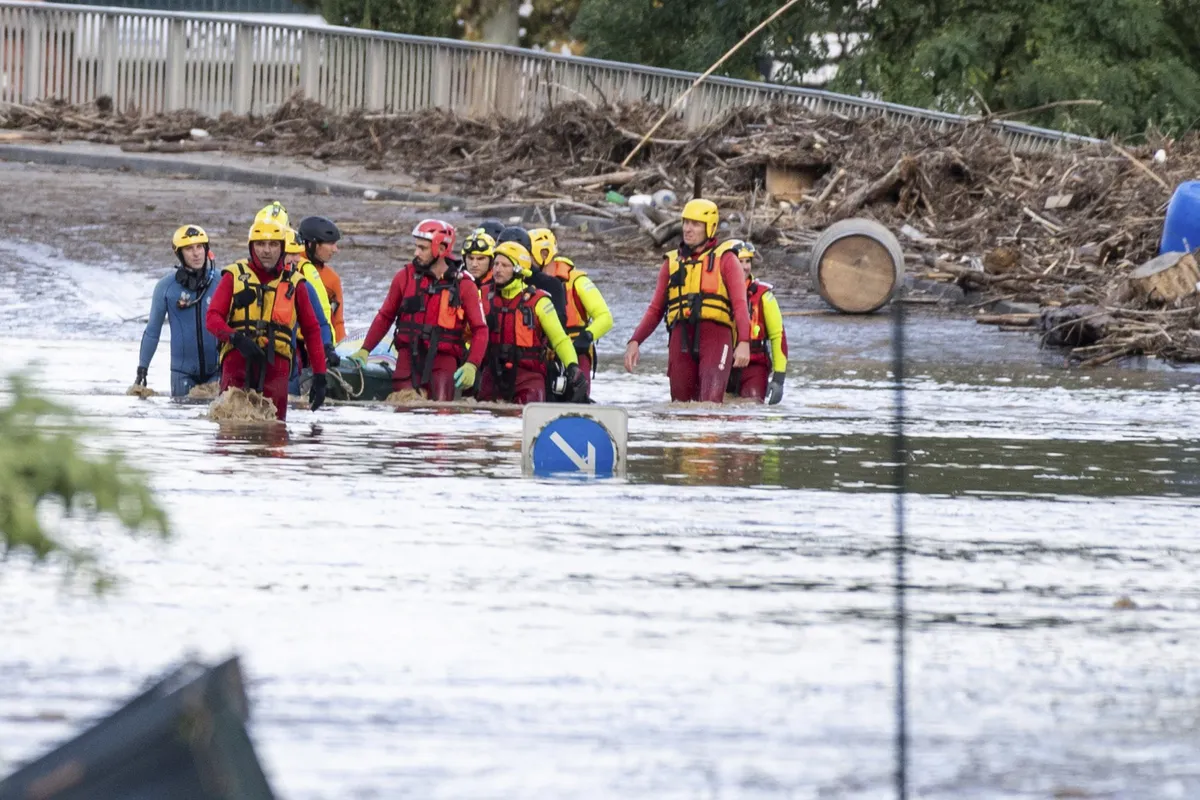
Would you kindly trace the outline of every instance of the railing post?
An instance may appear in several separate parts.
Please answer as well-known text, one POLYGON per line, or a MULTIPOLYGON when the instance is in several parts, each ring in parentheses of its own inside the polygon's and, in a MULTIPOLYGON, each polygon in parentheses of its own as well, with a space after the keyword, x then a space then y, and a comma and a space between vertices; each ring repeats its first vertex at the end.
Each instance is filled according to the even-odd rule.
POLYGON ((434 108, 450 109, 451 90, 451 75, 450 54, 439 46, 434 50, 431 101, 434 108))
POLYGON ((172 18, 168 23, 167 39, 166 86, 166 111, 182 110, 185 106, 186 58, 187 41, 184 20, 172 18))
POLYGON ((253 49, 255 28, 248 24, 237 24, 236 29, 235 54, 233 68, 233 113, 240 115, 248 115, 251 111, 253 87, 253 49))
POLYGON ((697 92, 690 96, 685 103, 683 118, 685 128, 689 131, 693 131, 698 129, 703 126, 704 98, 697 92))
POLYGON ((24 84, 21 102, 27 104, 34 102, 42 98, 44 86, 45 41, 47 28, 45 15, 41 13, 31 13, 28 18, 29 22, 25 30, 23 71, 24 75, 24 84))
POLYGON ((302 32, 301 63, 301 71, 300 80, 302 94, 309 100, 319 100, 319 77, 321 50, 321 35, 312 29, 307 29, 302 32))
POLYGON ((108 96, 115 104, 118 78, 118 47, 117 22, 113 15, 106 14, 103 19, 100 37, 100 71, 99 92, 101 96, 108 96))
POLYGON ((367 110, 378 111, 384 108, 385 71, 384 50, 383 42, 376 39, 367 41, 366 66, 364 81, 364 102, 367 110))

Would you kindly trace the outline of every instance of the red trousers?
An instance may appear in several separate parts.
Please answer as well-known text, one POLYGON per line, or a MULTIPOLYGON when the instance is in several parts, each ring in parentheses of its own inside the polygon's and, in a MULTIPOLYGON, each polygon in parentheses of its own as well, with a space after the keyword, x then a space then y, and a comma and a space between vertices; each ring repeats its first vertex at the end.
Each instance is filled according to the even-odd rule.
MULTIPOLYGON (((546 376, 539 371, 517 367, 516 373, 513 397, 511 402, 521 405, 529 403, 546 402, 546 376)), ((507 398, 500 397, 494 376, 485 364, 480 385, 479 400, 484 401, 503 401, 507 398)))
MULTIPOLYGON (((454 374, 459 365, 455 357, 445 353, 437 353, 435 356, 428 386, 424 387, 430 400, 437 401, 453 401, 455 397, 455 389, 454 374)), ((395 369, 393 373, 393 391, 398 391, 416 388, 413 383, 420 380, 421 374, 413 376, 413 367, 410 352, 405 345, 404 349, 398 349, 395 369)))
MULTIPOLYGON (((273 362, 266 365, 263 383, 263 395, 275 403, 277 419, 281 421, 286 420, 288 399, 288 382, 293 362, 276 354, 273 362)), ((220 391, 224 392, 228 387, 246 388, 246 362, 240 351, 232 350, 223 359, 221 369, 220 391)), ((257 389, 257 376, 251 375, 251 389, 257 389)))
POLYGON ((733 332, 726 326, 716 322, 705 320, 698 323, 698 341, 695 358, 690 351, 694 327, 686 324, 677 325, 671 330, 669 341, 668 374, 672 401, 681 402, 696 401, 722 403, 728 382, 733 359, 733 332))
POLYGON ((766 396, 767 385, 771 372, 770 364, 752 361, 749 365, 741 370, 740 386, 736 388, 736 393, 743 398, 753 398, 763 401, 766 396))

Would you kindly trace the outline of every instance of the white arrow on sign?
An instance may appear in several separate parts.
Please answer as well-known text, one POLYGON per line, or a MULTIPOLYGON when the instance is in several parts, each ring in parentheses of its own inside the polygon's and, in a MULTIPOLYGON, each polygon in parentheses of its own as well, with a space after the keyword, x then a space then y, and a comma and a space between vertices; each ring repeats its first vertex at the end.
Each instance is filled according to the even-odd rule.
POLYGON ((591 442, 587 442, 587 458, 582 457, 556 430, 550 435, 550 439, 575 465, 582 472, 594 476, 596 471, 596 455, 595 446, 591 442))

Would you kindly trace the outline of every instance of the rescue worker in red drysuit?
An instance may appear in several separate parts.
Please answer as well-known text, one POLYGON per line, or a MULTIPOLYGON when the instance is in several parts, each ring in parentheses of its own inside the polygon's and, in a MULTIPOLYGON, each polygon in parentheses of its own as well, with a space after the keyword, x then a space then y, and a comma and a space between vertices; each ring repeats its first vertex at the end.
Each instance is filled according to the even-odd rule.
POLYGON ((467 270, 479 289, 481 301, 485 309, 490 305, 491 294, 494 289, 494 279, 492 273, 492 265, 496 243, 493 237, 481 228, 474 231, 465 241, 462 250, 463 259, 467 270))
POLYGON ((586 380, 578 365, 578 358, 571 339, 563 328, 549 294, 525 283, 525 278, 531 274, 532 259, 527 249, 514 240, 496 245, 493 266, 495 289, 488 310, 489 343, 487 359, 479 391, 480 400, 498 400, 520 404, 545 401, 547 394, 547 368, 553 351, 563 366, 566 387, 562 393, 567 402, 586 402, 586 380))
POLYGON ((319 324, 304 278, 284 265, 284 246, 288 230, 275 219, 257 219, 248 234, 249 259, 225 266, 206 315, 206 327, 221 343, 221 392, 231 387, 259 390, 275 403, 277 419, 284 421, 287 415, 288 385, 297 325, 304 336, 303 342, 314 373, 309 396, 311 410, 315 411, 323 404, 326 392, 326 361, 319 324))
POLYGON ((628 343, 624 359, 626 370, 633 373, 638 363, 640 344, 651 335, 665 316, 669 334, 668 376, 672 401, 723 402, 731 368, 743 368, 750 362, 749 317, 746 303, 745 282, 739 261, 733 252, 718 253, 716 239, 719 217, 717 206, 709 200, 695 199, 687 203, 682 213, 682 246, 668 253, 660 270, 654 296, 645 314, 628 343))
POLYGON ((415 245, 413 261, 395 274, 387 296, 367 334, 362 347, 351 358, 363 365, 371 351, 395 324, 396 365, 393 375, 393 390, 424 389, 429 400, 454 401, 456 388, 465 389, 473 386, 487 347, 488 333, 478 288, 459 260, 452 255, 455 238, 455 229, 443 220, 429 219, 420 222, 413 230, 415 245))
POLYGON ((750 318, 750 363, 744 368, 732 372, 729 391, 743 398, 753 398, 771 405, 778 404, 782 399, 787 365, 788 347, 782 315, 771 284, 758 280, 753 274, 753 261, 758 252, 752 243, 741 240, 729 240, 718 248, 731 250, 738 258, 746 278, 747 301, 750 318))

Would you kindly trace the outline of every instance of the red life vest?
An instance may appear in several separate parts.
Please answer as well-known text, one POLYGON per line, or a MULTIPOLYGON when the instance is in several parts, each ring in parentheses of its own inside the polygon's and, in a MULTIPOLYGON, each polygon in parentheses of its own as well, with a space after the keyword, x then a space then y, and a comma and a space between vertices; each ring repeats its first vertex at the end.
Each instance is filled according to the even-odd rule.
MULTIPOLYGON (((763 316, 762 300, 764 295, 773 289, 771 284, 755 280, 751 280, 748 284, 748 307, 750 315, 750 337, 749 341, 751 354, 750 364, 771 364, 770 341, 767 333, 763 316)), ((781 344, 783 353, 786 357, 788 351, 786 335, 786 330, 783 330, 781 344)))
POLYGON ((465 313, 461 298, 461 281, 472 279, 453 265, 440 280, 428 273, 418 273, 414 265, 410 264, 408 278, 395 323, 395 345, 398 352, 408 350, 411 357, 413 384, 418 387, 427 385, 431 375, 434 356, 439 353, 450 355, 461 362, 465 351, 464 342, 465 313))
POLYGON ((489 345, 487 357, 494 372, 498 375, 518 369, 534 371, 544 375, 547 369, 548 345, 537 316, 536 306, 540 299, 550 297, 546 292, 527 286, 511 299, 505 299, 499 291, 493 293, 487 319, 489 331, 489 345))

